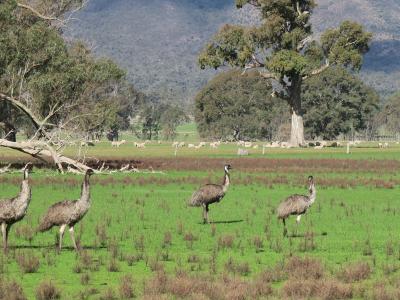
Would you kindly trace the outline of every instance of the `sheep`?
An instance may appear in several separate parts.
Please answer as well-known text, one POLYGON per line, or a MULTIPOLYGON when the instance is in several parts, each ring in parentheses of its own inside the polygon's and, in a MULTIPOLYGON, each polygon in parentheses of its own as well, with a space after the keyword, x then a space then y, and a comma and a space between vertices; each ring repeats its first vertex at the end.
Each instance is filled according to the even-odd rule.
POLYGON ((281 146, 279 141, 275 141, 277 142, 272 142, 271 147, 272 148, 279 148, 281 146))
POLYGON ((324 145, 320 144, 319 146, 315 146, 314 149, 320 149, 324 148, 324 145))
POLYGON ((245 142, 244 147, 247 148, 251 148, 252 146, 252 142, 245 142))
POLYGON ((214 143, 210 143, 210 148, 217 149, 219 144, 216 142, 212 142, 214 143))
POLYGON ((188 148, 195 148, 195 145, 193 144, 188 144, 188 148))
POLYGON ((179 144, 179 142, 173 142, 172 145, 172 147, 177 147, 179 144))
POLYGON ((258 149, 260 147, 258 145, 254 145, 253 148, 254 149, 258 149))
POLYGON ((116 147, 119 148, 122 144, 126 143, 126 140, 122 140, 120 141, 112 141, 111 144, 112 147, 116 147))
POLYGON ((134 143, 136 148, 146 148, 146 143, 145 142, 141 143, 135 143, 137 142, 134 143))
POLYGON ((249 154, 248 150, 240 148, 239 148, 237 152, 237 155, 240 156, 248 156, 249 154))

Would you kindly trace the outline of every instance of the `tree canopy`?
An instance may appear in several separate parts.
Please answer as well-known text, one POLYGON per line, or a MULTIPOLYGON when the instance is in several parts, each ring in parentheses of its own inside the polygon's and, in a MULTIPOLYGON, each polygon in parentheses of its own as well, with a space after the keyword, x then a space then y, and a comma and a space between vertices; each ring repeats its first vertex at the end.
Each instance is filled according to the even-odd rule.
POLYGON ((1 96, 0 103, 3 113, 0 120, 15 127, 32 125, 36 131, 40 126, 51 128, 61 125, 74 131, 89 134, 106 130, 112 126, 127 127, 128 118, 131 107, 128 99, 136 97, 137 93, 128 83, 125 78, 125 72, 109 59, 96 59, 82 43, 67 44, 62 37, 60 29, 52 24, 59 21, 59 17, 82 1, 36 1, 34 7, 28 6, 30 2, 19 3, 13 0, 5 0, 0 5, 0 92, 1 96), (45 124, 41 124, 40 120, 45 120, 45 124))
POLYGON ((383 122, 382 122, 385 126, 388 131, 394 133, 400 133, 400 92, 398 92, 391 96, 386 102, 383 107, 381 112, 380 117, 383 122))
POLYGON ((204 138, 210 138, 230 140, 270 139, 275 137, 280 125, 287 122, 289 118, 287 103, 283 103, 278 99, 271 96, 272 86, 266 87, 265 81, 254 72, 247 73, 242 76, 240 70, 232 70, 218 75, 209 82, 197 95, 195 99, 195 118, 200 136, 204 138))
POLYGON ((261 77, 274 81, 274 94, 287 101, 291 108, 292 115, 291 142, 294 146, 304 144, 304 135, 303 120, 304 110, 301 99, 301 90, 305 79, 319 74, 334 64, 357 70, 361 67, 364 53, 369 50, 369 43, 372 37, 370 33, 365 32, 361 25, 350 21, 343 22, 338 28, 328 30, 322 34, 320 42, 313 41, 310 20, 311 15, 317 4, 312 0, 237 0, 236 4, 238 8, 248 4, 258 8, 261 21, 259 25, 248 27, 233 25, 225 25, 220 30, 205 47, 199 57, 199 63, 202 68, 208 67, 217 68, 224 66, 240 67, 246 70, 253 68, 259 69, 261 77))
MULTIPOLYGON (((290 119, 288 104, 271 95, 272 86, 266 88, 265 81, 255 72, 249 72, 243 75, 237 70, 232 70, 218 75, 207 84, 197 95, 195 101, 195 118, 200 135, 204 138, 233 139, 237 140, 260 139, 276 140, 282 138, 280 130, 285 128, 290 119)), ((345 134, 366 129, 370 121, 378 111, 379 98, 376 92, 365 84, 353 74, 341 67, 333 67, 318 75, 305 80, 301 96, 306 113, 304 115, 306 137, 311 139, 320 138, 329 140, 337 138, 341 134, 345 134)), ((387 106, 393 109, 393 105, 387 106)))
POLYGON ((306 112, 304 115, 306 136, 313 138, 317 137, 321 137, 328 140, 334 139, 340 134, 346 134, 352 131, 359 131, 364 129, 368 126, 368 122, 377 112, 379 101, 379 97, 373 89, 365 85, 362 80, 350 73, 346 69, 339 67, 333 67, 318 75, 307 79, 304 83, 302 94, 303 106, 306 112))

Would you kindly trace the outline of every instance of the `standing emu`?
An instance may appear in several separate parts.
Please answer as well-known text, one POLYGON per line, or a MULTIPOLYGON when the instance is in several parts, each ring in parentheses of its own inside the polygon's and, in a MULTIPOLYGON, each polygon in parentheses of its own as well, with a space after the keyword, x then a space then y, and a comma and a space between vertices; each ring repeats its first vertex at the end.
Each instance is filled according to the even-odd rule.
POLYGON ((296 221, 297 225, 300 223, 301 215, 305 214, 308 209, 314 202, 316 198, 316 190, 314 182, 313 176, 308 176, 309 190, 309 196, 295 194, 290 196, 283 201, 279 206, 277 210, 278 219, 282 219, 284 227, 283 235, 286 236, 287 232, 285 220, 291 215, 297 215, 296 221))
POLYGON ((10 199, 0 200, 0 218, 1 228, 3 239, 3 248, 5 252, 7 251, 9 230, 13 224, 23 219, 26 214, 31 198, 31 189, 29 185, 28 177, 30 172, 32 168, 32 164, 28 163, 23 170, 23 179, 20 190, 19 194, 15 197, 10 199))
POLYGON ((229 165, 224 165, 224 179, 222 185, 214 184, 207 184, 202 186, 194 193, 189 201, 189 205, 197 207, 202 206, 203 208, 203 216, 204 224, 209 223, 208 214, 209 209, 209 205, 213 203, 218 202, 223 198, 230 184, 229 170, 233 168, 229 165))
POLYGON ((66 227, 69 226, 69 230, 74 247, 76 251, 78 250, 75 239, 74 234, 74 227, 85 215, 88 211, 90 207, 91 203, 90 198, 90 187, 89 178, 95 172, 91 169, 88 169, 85 174, 84 180, 82 184, 81 193, 81 197, 77 200, 68 200, 56 203, 49 208, 46 214, 42 219, 38 229, 38 231, 42 232, 50 230, 54 226, 60 226, 59 235, 59 249, 61 252, 63 235, 66 227))

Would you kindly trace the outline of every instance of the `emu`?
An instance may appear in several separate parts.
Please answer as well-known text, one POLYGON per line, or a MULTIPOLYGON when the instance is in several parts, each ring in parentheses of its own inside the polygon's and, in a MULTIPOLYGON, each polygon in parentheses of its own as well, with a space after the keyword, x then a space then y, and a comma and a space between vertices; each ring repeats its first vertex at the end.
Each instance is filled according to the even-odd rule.
POLYGON ((20 190, 19 194, 15 197, 8 199, 0 200, 0 218, 1 228, 3 239, 3 248, 5 253, 8 248, 8 237, 9 231, 12 225, 17 222, 23 219, 26 214, 29 204, 31 200, 31 188, 29 184, 28 178, 30 173, 32 169, 32 164, 28 163, 23 170, 23 179, 20 190))
POLYGON ((197 207, 202 206, 203 208, 203 218, 204 224, 209 223, 208 215, 209 209, 209 205, 210 205, 216 202, 220 202, 225 195, 227 191, 230 184, 230 177, 229 172, 232 168, 229 164, 224 166, 224 173, 225 171, 224 177, 223 184, 219 185, 217 184, 207 184, 202 186, 194 193, 189 201, 189 206, 197 207))
POLYGON ((75 250, 78 251, 78 248, 76 244, 74 233, 74 227, 85 215, 88 211, 91 205, 90 192, 90 185, 89 181, 90 177, 95 172, 91 169, 88 169, 85 174, 81 189, 81 197, 77 200, 68 200, 56 203, 49 208, 46 214, 42 219, 39 226, 38 231, 43 232, 50 230, 54 226, 60 226, 59 233, 59 249, 61 252, 63 235, 66 228, 68 225, 71 237, 75 250))
POLYGON ((308 209, 314 202, 316 198, 316 190, 314 182, 313 176, 308 176, 309 190, 309 196, 295 194, 288 197, 280 204, 277 210, 278 219, 282 219, 284 227, 283 235, 286 236, 287 234, 286 223, 286 219, 291 215, 297 215, 296 223, 299 224, 302 215, 305 214, 308 209))

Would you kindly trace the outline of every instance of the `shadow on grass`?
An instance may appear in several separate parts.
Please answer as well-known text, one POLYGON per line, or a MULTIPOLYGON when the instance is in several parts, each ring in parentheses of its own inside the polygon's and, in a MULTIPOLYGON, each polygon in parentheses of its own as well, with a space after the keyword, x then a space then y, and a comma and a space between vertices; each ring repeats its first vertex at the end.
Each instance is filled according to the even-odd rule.
MULTIPOLYGON (((52 245, 43 246, 41 245, 18 245, 16 246, 9 246, 8 248, 9 250, 32 249, 54 249, 58 250, 58 246, 52 245)), ((84 247, 80 247, 79 250, 96 250, 107 249, 107 246, 82 246, 84 247)), ((71 251, 75 251, 74 247, 70 246, 69 246, 64 247, 63 245, 62 250, 62 251, 66 250, 71 251)))
MULTIPOLYGON (((229 224, 240 223, 244 221, 245 220, 228 220, 226 221, 210 221, 210 224, 229 224)), ((205 224, 202 222, 200 223, 198 224, 205 224)))
MULTIPOLYGON (((301 238, 308 237, 311 235, 308 233, 309 234, 305 233, 306 234, 298 233, 292 233, 294 234, 289 234, 285 237, 290 238, 301 238)), ((327 236, 328 234, 327 232, 324 232, 320 233, 314 233, 313 235, 314 237, 321 236, 327 236)))

